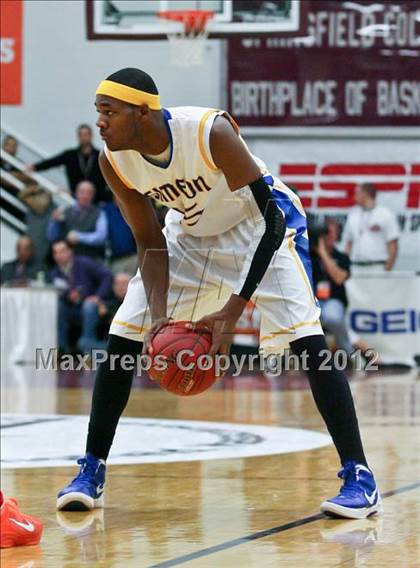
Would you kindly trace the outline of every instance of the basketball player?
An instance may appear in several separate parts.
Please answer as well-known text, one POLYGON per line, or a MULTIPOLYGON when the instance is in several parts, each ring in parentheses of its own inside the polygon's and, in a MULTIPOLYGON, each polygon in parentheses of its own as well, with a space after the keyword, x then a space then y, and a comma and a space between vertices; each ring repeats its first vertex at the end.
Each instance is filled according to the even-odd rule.
MULTIPOLYGON (((312 393, 337 449, 342 465, 339 475, 343 482, 339 495, 321 504, 321 511, 349 518, 364 518, 380 510, 381 500, 364 454, 351 392, 345 375, 333 367, 328 370, 321 368, 322 353, 327 347, 319 320, 320 310, 313 294, 305 214, 298 197, 279 180, 272 177, 261 160, 252 155, 238 133, 238 127, 226 112, 198 107, 162 108, 157 88, 152 78, 141 70, 128 68, 116 72, 100 83, 96 93, 97 123, 106 146, 100 156, 101 170, 131 228, 137 244, 140 270, 130 283, 127 294, 111 325, 108 355, 140 354, 144 342, 149 349, 149 336, 172 317, 176 320, 202 321, 213 330, 213 353, 228 351, 236 323, 249 299, 255 302, 262 315, 260 344, 263 354, 281 353, 289 344, 294 353, 305 356, 312 393), (153 211, 151 198, 170 208, 163 233, 153 211)), ((58 494, 57 508, 67 510, 88 510, 102 505, 106 463, 118 422, 129 398, 133 375, 114 356, 117 366, 112 370, 109 358, 98 370, 94 389, 85 457, 78 461, 82 468, 76 478, 58 494)))

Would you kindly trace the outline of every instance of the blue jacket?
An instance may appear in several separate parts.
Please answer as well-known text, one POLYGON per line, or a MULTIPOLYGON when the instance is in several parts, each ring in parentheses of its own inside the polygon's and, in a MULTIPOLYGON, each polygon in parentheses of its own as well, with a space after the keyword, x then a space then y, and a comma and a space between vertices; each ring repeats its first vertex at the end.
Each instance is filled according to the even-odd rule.
POLYGON ((57 266, 50 271, 48 275, 50 281, 55 285, 63 290, 65 297, 68 293, 71 289, 77 289, 82 299, 94 295, 104 300, 112 296, 113 273, 102 264, 89 257, 75 255, 72 268, 70 273, 66 274, 57 266))
POLYGON ((130 229, 116 204, 112 202, 108 202, 104 204, 103 209, 106 215, 108 222, 108 237, 112 256, 112 260, 125 256, 136 253, 136 245, 130 229))

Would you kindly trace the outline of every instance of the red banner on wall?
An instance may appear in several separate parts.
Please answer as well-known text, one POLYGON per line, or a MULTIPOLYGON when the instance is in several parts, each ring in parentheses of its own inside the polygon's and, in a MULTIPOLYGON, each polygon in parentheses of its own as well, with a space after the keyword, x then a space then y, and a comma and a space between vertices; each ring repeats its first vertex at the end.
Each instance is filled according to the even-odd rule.
POLYGON ((1 0, 0 4, 1 14, 1 57, 0 61, 1 77, 0 100, 1 104, 20 105, 22 100, 22 22, 23 4, 22 0, 1 0))
POLYGON ((363 0, 355 2, 338 2, 334 0, 305 0, 308 8, 305 36, 292 38, 276 37, 236 38, 229 40, 228 70, 229 110, 242 126, 418 126, 420 122, 420 77, 419 70, 420 48, 420 0, 391 0, 380 3, 363 0))

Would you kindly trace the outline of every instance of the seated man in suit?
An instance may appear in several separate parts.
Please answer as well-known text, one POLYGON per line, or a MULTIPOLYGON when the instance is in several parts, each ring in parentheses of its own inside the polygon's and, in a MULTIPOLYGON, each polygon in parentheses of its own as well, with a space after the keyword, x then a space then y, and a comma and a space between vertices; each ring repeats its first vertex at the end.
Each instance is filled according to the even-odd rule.
POLYGON ((98 305, 111 296, 113 276, 111 271, 102 264, 88 257, 76 255, 66 241, 59 241, 53 244, 53 256, 56 266, 49 272, 49 280, 58 288, 63 291, 59 301, 58 326, 59 348, 62 353, 68 351, 69 345, 69 331, 72 323, 81 324, 81 335, 78 342, 78 347, 84 354, 95 348, 102 348, 105 344, 97 338, 97 325, 99 320, 98 305))

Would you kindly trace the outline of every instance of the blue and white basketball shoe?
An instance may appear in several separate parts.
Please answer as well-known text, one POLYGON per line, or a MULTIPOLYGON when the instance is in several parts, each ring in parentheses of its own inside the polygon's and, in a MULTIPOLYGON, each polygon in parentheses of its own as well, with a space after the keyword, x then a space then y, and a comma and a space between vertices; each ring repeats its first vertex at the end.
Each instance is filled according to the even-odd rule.
POLYGON ((69 511, 86 511, 98 508, 103 507, 103 494, 105 483, 105 476, 106 466, 104 460, 95 458, 92 454, 87 453, 85 457, 76 461, 81 466, 79 474, 73 479, 71 483, 58 493, 57 500, 57 509, 69 511))
POLYGON ((322 503, 321 506, 321 511, 330 516, 335 516, 356 519, 361 519, 366 518, 373 514, 382 512, 382 502, 373 474, 365 465, 359 464, 354 461, 349 461, 344 464, 343 469, 337 474, 344 482, 340 490, 339 495, 322 503))

